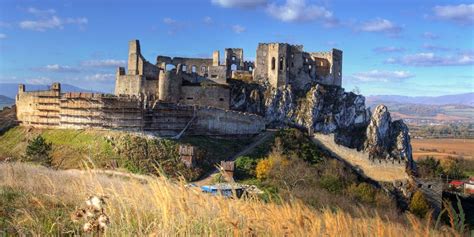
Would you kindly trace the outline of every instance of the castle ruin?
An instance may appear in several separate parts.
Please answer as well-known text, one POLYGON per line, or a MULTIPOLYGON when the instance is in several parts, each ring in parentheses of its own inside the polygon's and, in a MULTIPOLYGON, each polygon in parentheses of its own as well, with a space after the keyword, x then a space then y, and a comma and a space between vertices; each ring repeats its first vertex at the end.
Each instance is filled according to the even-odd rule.
POLYGON ((342 79, 342 51, 334 49, 328 52, 304 52, 302 46, 283 43, 260 43, 257 49, 255 62, 245 61, 243 48, 226 48, 222 62, 219 51, 214 51, 211 58, 192 58, 157 56, 155 65, 149 62, 142 56, 139 40, 133 40, 129 42, 127 71, 124 67, 117 68, 114 94, 84 93, 72 92, 62 93, 60 83, 54 83, 48 91, 26 91, 25 85, 20 85, 16 99, 17 117, 22 125, 37 127, 122 129, 136 131, 149 131, 165 136, 173 136, 182 133, 205 135, 233 135, 256 134, 265 129, 266 124, 264 118, 259 115, 231 110, 231 88, 230 79, 275 88, 290 86, 303 89, 315 83, 340 87, 342 79))

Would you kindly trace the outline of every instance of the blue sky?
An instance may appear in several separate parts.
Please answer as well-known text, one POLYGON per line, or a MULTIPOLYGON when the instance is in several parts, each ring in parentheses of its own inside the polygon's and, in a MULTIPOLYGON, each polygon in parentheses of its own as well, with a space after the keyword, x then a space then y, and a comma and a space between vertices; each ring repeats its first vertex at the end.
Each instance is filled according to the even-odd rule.
POLYGON ((285 42, 304 45, 306 51, 325 51, 331 48, 338 48, 344 50, 343 73, 343 87, 350 91, 357 86, 364 95, 388 94, 411 95, 437 95, 474 92, 474 1, 360 0, 179 0, 172 1, 133 0, 61 0, 1 0, 0 5, 0 83, 23 83, 46 84, 57 81, 89 89, 112 92, 116 67, 125 65, 127 58, 127 42, 132 39, 140 39, 143 56, 154 64, 157 55, 201 57, 210 57, 213 50, 229 47, 243 48, 246 59, 253 60, 258 42, 285 42))

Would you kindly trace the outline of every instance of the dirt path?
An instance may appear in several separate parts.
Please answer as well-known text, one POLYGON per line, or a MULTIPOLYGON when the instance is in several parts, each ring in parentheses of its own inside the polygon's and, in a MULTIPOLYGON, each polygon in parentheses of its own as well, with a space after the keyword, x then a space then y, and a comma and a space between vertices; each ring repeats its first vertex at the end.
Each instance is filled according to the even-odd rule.
MULTIPOLYGON (((225 160, 228 161, 235 161, 238 157, 246 155, 253 151, 255 148, 264 142, 269 138, 275 134, 276 130, 266 130, 265 132, 261 133, 254 138, 253 137, 253 142, 247 146, 242 150, 236 154, 225 160)), ((199 186, 206 185, 210 184, 212 181, 215 175, 219 174, 219 170, 216 168, 208 173, 206 176, 199 180, 194 182, 193 183, 199 186)))

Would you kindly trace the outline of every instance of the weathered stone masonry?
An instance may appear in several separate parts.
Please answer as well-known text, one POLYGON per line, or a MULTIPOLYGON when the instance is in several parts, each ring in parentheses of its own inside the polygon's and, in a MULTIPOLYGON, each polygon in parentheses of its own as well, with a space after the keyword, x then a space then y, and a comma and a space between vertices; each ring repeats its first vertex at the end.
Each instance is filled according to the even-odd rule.
POLYGON ((241 80, 246 83, 263 85, 275 88, 290 86, 304 87, 313 82, 341 86, 340 80, 342 60, 342 52, 334 49, 330 52, 314 53, 305 53, 303 47, 279 43, 259 44, 257 51, 257 62, 245 61, 243 48, 226 48, 222 62, 219 51, 214 51, 212 58, 192 58, 157 56, 155 64, 150 63, 142 55, 139 40, 133 40, 129 42, 127 71, 124 67, 117 68, 114 95, 91 93, 61 93, 60 83, 54 83, 48 91, 26 91, 24 85, 20 85, 17 97, 17 117, 23 125, 39 127, 88 128, 124 129, 138 131, 152 131, 164 136, 173 136, 188 127, 187 134, 228 135, 237 134, 255 134, 265 129, 265 120, 258 115, 230 110, 232 106, 229 79, 241 80))

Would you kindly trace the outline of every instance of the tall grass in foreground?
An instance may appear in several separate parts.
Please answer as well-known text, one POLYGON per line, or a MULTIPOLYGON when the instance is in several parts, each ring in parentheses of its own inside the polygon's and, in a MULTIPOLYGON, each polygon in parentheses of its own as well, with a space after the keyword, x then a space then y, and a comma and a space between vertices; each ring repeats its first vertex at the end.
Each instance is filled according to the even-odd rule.
POLYGON ((68 170, 64 171, 54 171, 46 168, 17 163, 1 163, 0 168, 0 188, 9 187, 14 190, 30 195, 30 202, 15 211, 14 219, 9 221, 10 227, 25 234, 57 235, 68 233, 80 233, 80 226, 72 223, 66 218, 53 217, 57 211, 45 216, 37 213, 27 206, 34 205, 44 212, 48 212, 52 202, 70 212, 80 205, 91 195, 108 195, 106 211, 111 222, 106 234, 110 236, 152 235, 161 236, 281 236, 447 236, 455 235, 454 232, 438 232, 433 230, 430 223, 423 223, 411 217, 406 225, 390 222, 378 216, 374 217, 354 218, 340 211, 334 212, 327 210, 319 211, 311 209, 298 202, 281 204, 263 203, 256 200, 236 200, 202 194, 199 190, 185 187, 182 183, 174 183, 164 178, 156 178, 137 176, 120 176, 89 171, 68 170))

